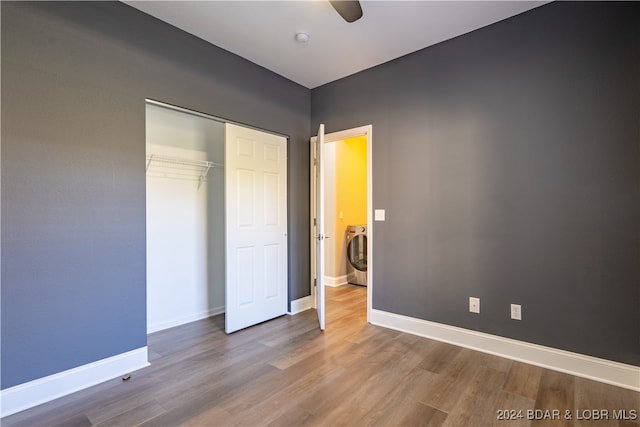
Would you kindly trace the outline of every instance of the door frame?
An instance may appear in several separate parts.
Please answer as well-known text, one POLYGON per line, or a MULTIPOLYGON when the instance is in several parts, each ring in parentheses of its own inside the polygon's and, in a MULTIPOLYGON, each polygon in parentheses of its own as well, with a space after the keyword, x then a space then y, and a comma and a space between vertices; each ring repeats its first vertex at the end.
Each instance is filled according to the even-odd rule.
MULTIPOLYGON (((334 142, 356 137, 365 136, 366 140, 367 164, 366 168, 367 178, 367 321, 369 324, 371 320, 372 302, 372 297, 374 285, 373 264, 373 218, 374 220, 373 209, 372 171, 373 167, 372 157, 373 125, 367 125, 335 132, 324 134, 324 143, 334 142)), ((310 256, 311 260, 310 277, 310 294, 313 300, 313 307, 316 308, 316 304, 315 295, 313 287, 314 275, 314 268, 315 240, 313 237, 313 218, 314 220, 313 204, 310 207, 310 256)), ((311 155, 310 164, 310 189, 315 188, 315 176, 313 173, 313 147, 316 139, 316 135, 311 138, 310 151, 311 155)))

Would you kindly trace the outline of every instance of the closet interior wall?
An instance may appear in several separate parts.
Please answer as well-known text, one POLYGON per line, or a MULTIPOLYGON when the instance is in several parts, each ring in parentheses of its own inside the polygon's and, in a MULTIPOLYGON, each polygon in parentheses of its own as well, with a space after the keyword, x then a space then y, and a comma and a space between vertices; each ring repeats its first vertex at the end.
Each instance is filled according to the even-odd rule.
POLYGON ((224 217, 224 123, 153 104, 146 104, 146 144, 147 166, 146 188, 147 212, 147 332, 150 333, 224 312, 225 296, 224 217))

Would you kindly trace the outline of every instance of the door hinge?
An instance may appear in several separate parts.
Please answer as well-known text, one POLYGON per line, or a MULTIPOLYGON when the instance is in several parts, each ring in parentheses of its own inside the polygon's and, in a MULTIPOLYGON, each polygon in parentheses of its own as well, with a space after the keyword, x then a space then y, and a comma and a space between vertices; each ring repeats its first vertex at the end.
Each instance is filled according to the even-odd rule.
POLYGON ((317 278, 314 278, 314 287, 318 286, 317 285, 317 278))
POLYGON ((318 225, 317 224, 317 218, 314 218, 313 223, 314 226, 318 225))

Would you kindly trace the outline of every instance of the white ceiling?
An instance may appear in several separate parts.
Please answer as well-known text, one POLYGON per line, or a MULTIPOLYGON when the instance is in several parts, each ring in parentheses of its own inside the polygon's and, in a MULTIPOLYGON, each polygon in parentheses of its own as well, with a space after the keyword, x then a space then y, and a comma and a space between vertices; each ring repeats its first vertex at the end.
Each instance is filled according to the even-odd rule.
POLYGON ((353 24, 346 23, 326 0, 264 1, 125 1, 125 3, 224 49, 230 51, 308 88, 313 88, 443 41, 491 24, 544 4, 548 1, 361 1, 364 16, 353 24), (302 46, 295 42, 294 36, 299 30, 310 34, 309 42, 302 46))

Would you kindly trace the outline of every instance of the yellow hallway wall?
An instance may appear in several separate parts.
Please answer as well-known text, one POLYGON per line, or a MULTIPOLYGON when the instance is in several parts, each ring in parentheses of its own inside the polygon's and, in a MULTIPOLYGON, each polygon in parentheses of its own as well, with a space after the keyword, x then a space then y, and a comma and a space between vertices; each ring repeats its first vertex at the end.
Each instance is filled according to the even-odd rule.
POLYGON ((335 245, 336 266, 338 266, 338 275, 346 275, 346 225, 366 225, 367 221, 367 146, 366 135, 336 142, 335 150, 336 168, 336 227, 334 235, 336 236, 335 245))

